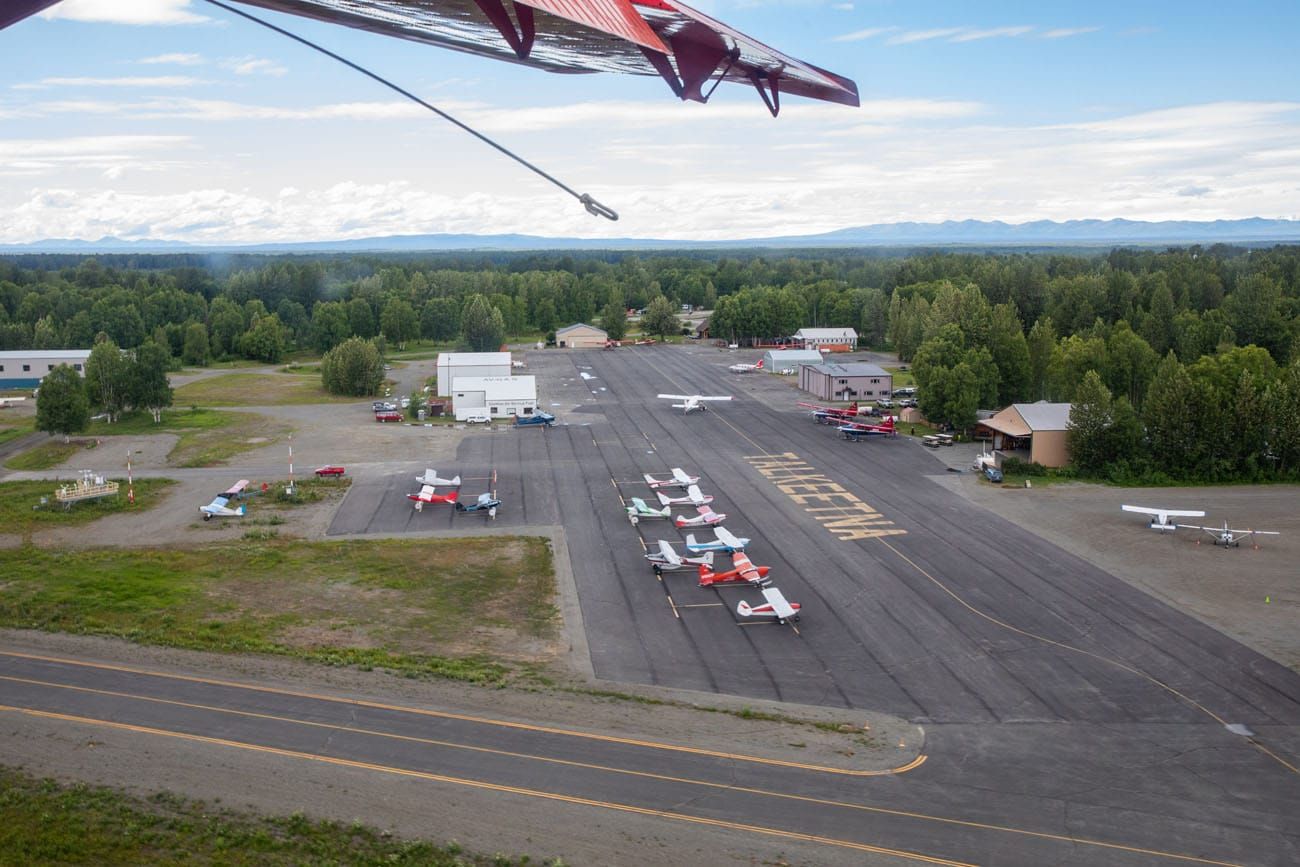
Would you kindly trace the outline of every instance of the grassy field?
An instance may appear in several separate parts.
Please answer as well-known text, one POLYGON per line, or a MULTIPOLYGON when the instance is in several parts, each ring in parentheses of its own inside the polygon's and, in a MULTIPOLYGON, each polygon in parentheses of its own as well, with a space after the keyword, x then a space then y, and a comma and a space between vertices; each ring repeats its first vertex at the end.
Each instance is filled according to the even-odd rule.
POLYGON ((42 443, 13 455, 5 462, 5 466, 10 469, 24 471, 37 471, 49 469, 60 465, 77 453, 95 447, 95 440, 74 439, 67 443, 59 438, 42 443))
POLYGON ((272 817, 228 810, 162 792, 146 799, 105 788, 40 780, 13 769, 0 767, 0 865, 69 864, 109 864, 264 865, 419 865, 423 867, 470 867, 527 864, 530 860, 467 854, 454 844, 444 846, 395 838, 377 829, 359 824, 311 820, 300 816, 272 817))
POLYGON ((118 636, 138 642, 209 650, 287 655, 330 664, 381 668, 493 684, 505 683, 553 656, 557 626, 551 553, 545 540, 534 537, 497 537, 478 539, 374 540, 339 542, 310 542, 247 538, 239 544, 166 549, 56 551, 30 547, 0 551, 0 626, 118 636))
POLYGON ((0 444, 4 443, 33 432, 34 427, 30 422, 26 424, 0 427, 0 444))
POLYGON ((915 378, 911 370, 909 364, 908 369, 905 370, 897 366, 882 366, 884 369, 892 374, 892 386, 895 391, 901 387, 911 387, 916 385, 915 378))
POLYGON ((270 374, 250 373, 234 373, 206 378, 181 386, 175 390, 175 403, 180 406, 220 407, 225 406, 272 406, 276 405, 355 402, 357 398, 330 394, 324 390, 318 373, 288 373, 279 372, 270 374))
POLYGON ((168 456, 168 465, 180 467, 205 467, 223 465, 232 457, 243 452, 269 445, 279 441, 294 429, 289 425, 269 417, 251 413, 229 412, 201 409, 164 411, 161 424, 155 424, 148 413, 137 412, 124 415, 115 423, 93 422, 87 432, 92 436, 133 435, 169 433, 178 435, 179 439, 168 456))
POLYGON ((115 478, 121 484, 118 496, 77 503, 67 510, 53 498, 56 488, 65 483, 52 480, 13 481, 0 483, 0 527, 5 532, 26 534, 44 527, 75 525, 89 523, 107 515, 123 512, 144 512, 156 506, 174 481, 169 479, 149 478, 135 480, 135 505, 128 503, 126 478, 115 478), (48 504, 38 508, 42 497, 48 498, 48 504))

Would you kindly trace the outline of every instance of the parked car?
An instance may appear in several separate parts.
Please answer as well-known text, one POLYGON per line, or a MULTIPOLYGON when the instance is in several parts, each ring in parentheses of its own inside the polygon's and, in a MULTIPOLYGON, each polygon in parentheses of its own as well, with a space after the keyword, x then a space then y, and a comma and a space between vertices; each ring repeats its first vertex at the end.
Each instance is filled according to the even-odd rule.
POLYGON ((343 476, 345 473, 345 469, 343 466, 331 465, 327 465, 322 467, 317 468, 314 472, 318 478, 322 478, 330 476, 343 476))
POLYGON ((997 483, 1001 483, 1003 480, 1003 475, 1001 470, 993 466, 986 466, 983 470, 984 475, 990 482, 997 483))
POLYGON ((394 410, 387 410, 375 413, 375 420, 378 422, 401 422, 403 419, 403 414, 394 410))
POLYGON ((467 424, 487 424, 492 421, 491 416, 484 412, 467 414, 461 421, 467 424))
POLYGON ((399 402, 401 409, 407 409, 410 405, 410 401, 409 397, 402 397, 399 402))
POLYGON ((899 401, 899 406, 906 408, 915 408, 918 406, 918 402, 915 399, 909 398, 899 401))
POLYGON ((895 406, 895 404, 893 400, 886 398, 877 401, 875 405, 879 408, 891 408, 895 406))

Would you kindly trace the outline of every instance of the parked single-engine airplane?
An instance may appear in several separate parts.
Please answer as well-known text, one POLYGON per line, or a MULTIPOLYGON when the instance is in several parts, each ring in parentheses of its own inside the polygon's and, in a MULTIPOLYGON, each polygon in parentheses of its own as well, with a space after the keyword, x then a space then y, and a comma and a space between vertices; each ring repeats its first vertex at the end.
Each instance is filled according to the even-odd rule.
POLYGON ((734 398, 730 395, 724 396, 683 395, 668 394, 659 394, 657 398, 682 401, 682 403, 672 403, 672 408, 682 408, 688 414, 693 411, 703 411, 707 409, 707 402, 722 401, 729 401, 734 398))
POLYGON ((859 414, 859 404, 855 401, 847 407, 838 407, 819 405, 804 402, 800 402, 796 405, 809 409, 811 415, 818 423, 827 424, 840 424, 850 420, 859 414))
POLYGON ((1213 544, 1218 545, 1222 544, 1225 548, 1230 547, 1238 547, 1242 538, 1251 538, 1258 535, 1281 535, 1276 531, 1272 531, 1229 529, 1226 520, 1222 528, 1178 524, 1177 527, 1187 529, 1200 529, 1214 537, 1213 544))
POLYGON ((501 504, 501 500, 496 498, 488 491, 479 495, 477 499, 468 506, 456 500, 454 504, 456 512, 485 512, 489 518, 495 519, 497 510, 501 504))
POLYGON ((236 509, 229 506, 230 501, 239 499, 249 484, 249 480, 240 480, 214 499, 210 504, 199 507, 204 521, 208 521, 213 517, 242 517, 246 512, 246 507, 241 503, 236 509))
POLYGON ((630 522, 635 526, 641 518, 670 518, 671 507, 665 506, 660 510, 652 509, 642 498, 632 497, 630 505, 626 506, 626 511, 630 522))
POLYGON ((699 477, 691 476, 680 468, 673 468, 670 479, 660 479, 648 473, 643 475, 645 482, 653 489, 672 487, 686 488, 699 482, 699 477))
POLYGON ((702 556, 694 557, 680 555, 675 551, 670 543, 664 540, 658 540, 657 549, 643 555, 652 563, 657 572, 674 570, 690 566, 711 567, 713 562, 713 552, 708 552, 702 556))
POLYGON ((670 497, 661 491, 655 492, 661 505, 665 506, 676 505, 693 505, 700 506, 710 504, 715 498, 711 495, 706 495, 702 493, 698 486, 693 484, 687 487, 685 496, 670 497))
POLYGON ((744 552, 737 552, 732 554, 733 569, 725 572, 715 572, 709 566, 699 565, 699 586, 706 587, 721 585, 735 585, 744 584, 763 585, 767 583, 766 577, 771 568, 766 566, 755 567, 744 552))
POLYGON ((738 538, 724 527, 716 525, 713 529, 715 536, 715 541, 709 542, 698 542, 693 534, 688 534, 686 538, 686 549, 696 553, 708 551, 716 551, 726 553, 733 553, 739 551, 743 551, 750 541, 748 538, 738 538))
POLYGON ((848 422, 840 425, 837 429, 846 440, 857 440, 876 437, 894 437, 898 435, 893 416, 888 416, 881 424, 874 424, 859 422, 848 422))
POLYGON ((756 364, 742 363, 731 364, 728 369, 733 373, 744 374, 762 370, 764 362, 761 358, 756 364))
POLYGON ((439 477, 434 469, 427 468, 422 476, 416 476, 415 481, 423 485, 432 486, 458 486, 462 483, 459 474, 452 479, 443 479, 439 477))
MULTIPOLYGON (((725 513, 715 513, 708 504, 697 507, 698 516, 689 518, 681 515, 677 516, 673 522, 677 528, 712 526, 723 524, 727 517, 725 513)), ((666 506, 665 511, 671 508, 666 506)))
POLYGON ((738 603, 737 614, 744 618, 755 617, 765 617, 774 619, 778 623, 783 624, 790 621, 799 621, 800 603, 787 601, 778 589, 774 587, 763 587, 762 592, 766 600, 765 604, 753 606, 742 600, 738 603))
POLYGON ((18 403, 25 401, 27 397, 8 397, 0 396, 0 409, 12 407, 18 403))
POLYGON ((443 494, 436 493, 434 486, 426 483, 418 493, 406 494, 407 498, 414 501, 414 510, 420 512, 425 504, 456 504, 459 496, 459 489, 443 494))
POLYGON ((1169 521, 1169 517, 1204 517, 1206 512, 1197 510, 1178 510, 1126 505, 1122 505, 1122 511, 1137 513, 1150 516, 1149 526, 1153 530, 1173 532, 1179 525, 1169 521))

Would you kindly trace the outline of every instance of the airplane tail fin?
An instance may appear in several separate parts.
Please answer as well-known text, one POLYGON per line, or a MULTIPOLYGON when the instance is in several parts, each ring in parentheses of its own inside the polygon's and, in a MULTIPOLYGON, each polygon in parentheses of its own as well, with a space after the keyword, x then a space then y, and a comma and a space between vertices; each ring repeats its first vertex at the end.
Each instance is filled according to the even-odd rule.
POLYGON ((756 370, 762 370, 764 365, 764 360, 761 358, 754 368, 756 370))
POLYGON ((713 564, 714 556, 714 551, 707 551, 701 558, 707 566, 711 568, 713 564))
POLYGON ((449 484, 452 486, 460 486, 461 482, 461 477, 458 475, 451 480, 449 484))
POLYGON ((699 582, 700 586, 707 586, 712 583, 715 574, 709 566, 705 565, 699 565, 699 582))
POLYGON ((236 511, 235 514, 239 516, 243 516, 246 512, 246 506, 241 504, 236 511))
POLYGON ((746 618, 752 616, 753 610, 751 606, 744 600, 739 601, 736 609, 739 616, 746 618))
POLYGON ((697 544, 697 543, 693 534, 688 534, 686 537, 686 545, 688 549, 693 549, 697 544))
POLYGON ((859 409, 857 401, 853 401, 847 409, 850 414, 855 416, 859 414, 859 409))
POLYGON ((656 495, 661 505, 665 507, 671 505, 671 499, 662 492, 656 492, 656 495))

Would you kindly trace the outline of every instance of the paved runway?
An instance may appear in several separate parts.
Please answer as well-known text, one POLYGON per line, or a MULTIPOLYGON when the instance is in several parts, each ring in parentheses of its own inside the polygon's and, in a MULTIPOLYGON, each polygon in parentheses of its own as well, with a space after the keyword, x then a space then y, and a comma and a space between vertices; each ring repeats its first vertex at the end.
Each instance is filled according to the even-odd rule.
POLYGON ((972 801, 972 792, 921 777, 932 761, 902 774, 864 775, 743 755, 743 743, 732 754, 680 749, 672 744, 614 738, 497 719, 181 675, 0 651, 1 711, 99 731, 127 732, 138 738, 204 744, 219 752, 261 754, 422 781, 430 786, 429 799, 471 797, 471 790, 704 825, 783 844, 814 842, 822 853, 815 863, 1049 864, 1288 863, 1274 845, 1277 831, 1243 809, 1208 816, 1196 809, 1165 815, 1041 799, 1021 793, 998 792, 972 801))
MULTIPOLYGON (((606 679, 888 712, 926 725, 928 762, 900 775, 862 779, 562 736, 385 708, 343 708, 335 702, 0 655, 3 704, 232 742, 236 749, 276 749, 426 774, 441 786, 504 786, 537 798, 563 796, 608 809, 630 808, 819 840, 831 862, 875 854, 997 864, 1300 863, 1300 677, 1113 577, 951 494, 927 477, 943 470, 933 456, 906 438, 849 444, 793 407, 798 395, 781 377, 727 375, 728 356, 701 347, 545 354, 535 368, 563 426, 474 432, 463 443, 457 466, 435 466, 440 473, 464 475, 466 496, 478 493, 494 469, 505 505, 490 532, 563 523, 595 672, 606 679), (676 467, 695 473, 734 533, 756 540, 747 553, 804 612, 798 627, 738 626, 731 609, 739 598, 760 598, 749 589, 705 591, 688 571, 655 577, 642 555, 642 540, 682 538, 667 522, 628 523, 621 499, 650 494, 640 476, 676 467), (655 397, 658 392, 738 394, 715 411, 683 415, 655 397)), ((329 532, 414 532, 485 523, 441 506, 416 514, 404 498, 424 464, 413 454, 410 465, 353 485, 329 532)))

